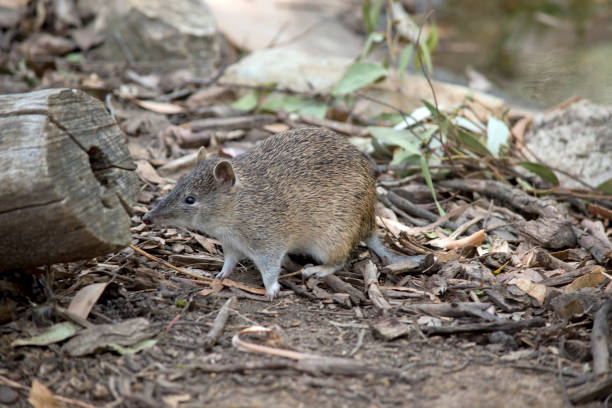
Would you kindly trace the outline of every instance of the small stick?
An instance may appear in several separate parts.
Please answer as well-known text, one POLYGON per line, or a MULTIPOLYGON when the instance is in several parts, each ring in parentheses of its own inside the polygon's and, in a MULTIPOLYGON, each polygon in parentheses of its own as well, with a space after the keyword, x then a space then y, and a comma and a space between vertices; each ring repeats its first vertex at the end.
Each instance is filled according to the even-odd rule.
POLYGON ((90 322, 86 319, 71 312, 66 309, 59 306, 55 305, 54 310, 58 315, 79 325, 85 328, 91 328, 95 326, 94 324, 90 322))
POLYGON ((356 264, 356 268, 362 272, 364 280, 365 286, 366 287, 371 301, 376 308, 384 312, 392 308, 391 306, 382 294, 378 285, 376 267, 370 259, 365 261, 362 261, 356 264))
POLYGON ((209 349, 213 347, 217 342, 221 336, 229 315, 231 308, 236 301, 236 297, 232 297, 227 300, 221 308, 213 323, 213 326, 206 336, 203 342, 204 349, 209 349))
POLYGON ((292 282, 288 280, 278 280, 281 285, 286 287, 290 289, 297 294, 314 300, 318 299, 317 297, 310 293, 302 289, 298 286, 292 282))
POLYGON ((420 328, 423 332, 430 335, 435 334, 452 334, 476 332, 483 332, 504 331, 513 332, 522 330, 528 328, 542 326, 547 323, 545 318, 533 318, 519 321, 499 321, 470 324, 462 324, 454 326, 449 326, 433 327, 429 326, 420 328))
MULTIPOLYGON (((193 283, 202 284, 211 284, 215 279, 199 275, 177 267, 171 264, 170 263, 152 255, 141 249, 133 245, 130 245, 131 248, 143 256, 178 272, 185 274, 194 278, 193 280, 184 279, 193 283)), ((254 288, 242 283, 231 280, 226 278, 221 281, 222 285, 228 287, 235 287, 246 291, 252 293, 263 295, 266 293, 264 289, 254 288)))
POLYGON ((609 370, 609 352, 607 339, 609 334, 608 314, 612 305, 612 300, 608 299, 603 303, 595 314, 591 337, 591 351, 593 359, 593 371, 596 376, 606 374, 609 370))
POLYGON ((214 279, 207 277, 196 274, 175 266, 164 260, 148 253, 140 248, 139 248, 134 245, 130 245, 130 248, 149 259, 161 264, 167 267, 176 271, 192 277, 199 280, 210 281, 211 283, 214 279))
POLYGON ((362 346, 364 337, 366 333, 366 329, 362 329, 359 333, 357 342, 354 348, 349 352, 348 356, 351 357, 355 355, 361 347, 362 346))

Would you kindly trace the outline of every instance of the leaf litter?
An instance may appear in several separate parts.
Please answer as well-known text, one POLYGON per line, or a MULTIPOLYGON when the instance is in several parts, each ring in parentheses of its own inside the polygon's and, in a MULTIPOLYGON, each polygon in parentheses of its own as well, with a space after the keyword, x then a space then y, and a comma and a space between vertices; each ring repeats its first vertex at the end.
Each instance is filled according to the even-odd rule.
MULTIPOLYGON (((611 255, 609 181, 594 191, 561 190, 553 168, 526 160, 519 147, 531 120, 529 115, 501 116, 494 107, 463 96, 460 103, 444 107, 425 102, 408 113, 391 105, 385 115, 369 117, 351 110, 351 97, 373 106, 381 103, 359 92, 382 88, 396 73, 379 65, 356 60, 327 93, 295 91, 276 84, 243 86, 216 81, 206 85, 189 77, 165 91, 161 84, 169 79, 160 75, 141 76, 132 72, 120 78, 105 73, 92 77, 73 54, 77 47, 84 53, 99 40, 84 44, 70 39, 61 24, 72 26, 80 15, 53 16, 62 22, 55 34, 33 35, 14 47, 33 60, 51 55, 57 60, 41 72, 47 83, 63 66, 72 69, 58 84, 110 90, 108 102, 138 159, 138 170, 143 186, 132 224, 132 246, 110 256, 42 269, 28 275, 2 276, 2 318, 0 386, 15 389, 35 406, 59 406, 70 403, 130 406, 131 401, 163 401, 172 406, 210 405, 237 406, 255 402, 281 407, 302 401, 324 407, 349 403, 387 406, 412 403, 424 406, 446 405, 451 397, 438 378, 469 385, 479 395, 465 394, 470 402, 507 403, 508 386, 496 381, 493 398, 481 386, 482 378, 503 378, 520 389, 519 394, 550 406, 562 406, 562 394, 578 405, 603 398, 612 391, 606 349, 608 297, 612 286, 609 268, 611 255), (356 248, 346 268, 322 280, 301 278, 300 271, 286 271, 279 280, 283 288, 277 300, 267 303, 257 271, 249 261, 240 264, 232 279, 221 282, 212 278, 221 267, 219 242, 194 231, 144 227, 140 218, 191 165, 198 146, 235 156, 274 132, 314 124, 347 134, 374 161, 380 205, 377 223, 390 249, 407 254, 430 254, 438 259, 424 270, 407 263, 385 265, 363 247, 356 248), (335 390, 327 394, 312 391, 320 389, 335 390)), ((21 78, 39 78, 35 70, 15 63, 12 56, 0 62, 21 78)), ((397 9, 404 36, 419 38, 409 17, 397 9)), ((431 70, 430 45, 420 38, 425 65, 431 70)), ((414 47, 405 46, 398 62, 404 68, 414 47)), ((363 56, 382 41, 370 26, 371 41, 363 56)), ((378 17, 381 2, 373 2, 371 13, 378 17)), ((21 18, 32 19, 34 10, 25 11, 21 18)))

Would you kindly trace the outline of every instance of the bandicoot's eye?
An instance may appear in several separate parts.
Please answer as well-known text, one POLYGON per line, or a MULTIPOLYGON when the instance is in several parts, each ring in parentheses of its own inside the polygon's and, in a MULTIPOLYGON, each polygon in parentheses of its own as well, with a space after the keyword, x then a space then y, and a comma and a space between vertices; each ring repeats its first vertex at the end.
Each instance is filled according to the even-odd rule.
POLYGON ((187 196, 184 201, 186 202, 184 203, 190 204, 190 205, 195 203, 196 199, 192 196, 187 196))

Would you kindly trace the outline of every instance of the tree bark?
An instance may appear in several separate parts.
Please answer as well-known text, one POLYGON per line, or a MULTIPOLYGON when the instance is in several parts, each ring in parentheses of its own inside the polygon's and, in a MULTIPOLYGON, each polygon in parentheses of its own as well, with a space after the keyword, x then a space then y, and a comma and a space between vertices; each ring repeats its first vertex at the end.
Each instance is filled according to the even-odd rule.
POLYGON ((122 133, 101 102, 78 90, 62 89, 50 89, 24 94, 0 95, 0 271, 90 258, 121 249, 130 243, 130 214, 138 189, 138 179, 122 133))

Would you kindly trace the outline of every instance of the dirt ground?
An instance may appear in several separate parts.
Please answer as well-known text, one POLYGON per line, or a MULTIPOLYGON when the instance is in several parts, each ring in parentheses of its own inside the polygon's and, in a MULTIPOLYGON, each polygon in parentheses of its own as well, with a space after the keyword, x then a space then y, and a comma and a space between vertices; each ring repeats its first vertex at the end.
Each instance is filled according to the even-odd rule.
MULTIPOLYGON (((418 331, 393 341, 386 341, 374 336, 369 326, 382 317, 371 305, 347 308, 328 301, 308 299, 286 290, 273 302, 250 299, 227 289, 205 297, 198 294, 200 288, 176 278, 174 272, 163 271, 155 264, 124 251, 119 256, 126 272, 132 267, 160 269, 161 275, 148 275, 151 288, 142 290, 144 283, 132 273, 119 274, 94 308, 93 322, 121 321, 135 317, 147 318, 160 339, 155 346, 138 354, 121 356, 107 351, 84 357, 68 357, 59 346, 13 348, 10 344, 24 332, 36 331, 28 316, 33 309, 22 307, 21 318, 0 327, 0 374, 22 384, 36 377, 59 395, 89 402, 96 406, 138 407, 175 406, 171 401, 181 401, 180 407, 214 406, 219 407, 380 407, 403 406, 555 407, 564 405, 564 386, 580 377, 581 365, 559 356, 558 340, 548 328, 522 330, 514 336, 516 345, 489 342, 487 335, 426 336, 418 331), (277 346, 329 357, 349 357, 364 364, 364 369, 345 375, 314 374, 296 370, 286 359, 243 352, 231 346, 231 336, 239 330, 253 325, 275 328, 282 340, 277 346), (238 297, 219 343, 210 350, 203 349, 202 342, 219 309, 229 296, 238 297), (268 364, 258 369, 243 369, 250 363, 268 364), (211 372, 212 368, 228 368, 230 372, 211 372), (186 300, 185 306, 177 307, 178 300, 186 300), (564 375, 558 375, 562 366, 564 375)), ((91 272, 80 279, 55 280, 56 299, 84 282, 108 280, 109 276, 102 271, 91 272)), ((27 407, 27 391, 0 387, 0 398, 6 407, 27 407)), ((246 271, 235 271, 234 279, 257 286, 259 273, 251 266, 246 271)), ((397 320, 413 323, 416 317, 398 313, 397 320)), ((448 296, 462 297, 464 290, 449 290, 448 296)), ((423 284, 423 277, 415 276, 412 281, 418 286, 423 284)))
MULTIPOLYGON (((362 78, 363 67, 380 72, 384 66, 350 63, 325 90, 310 88, 318 82, 295 70, 306 90, 275 83, 242 83, 229 75, 245 52, 228 42, 209 76, 184 68, 171 72, 141 70, 128 58, 113 64, 95 59, 96 47, 129 41, 111 30, 108 39, 92 30, 97 7, 87 10, 82 1, 0 1, 0 7, 13 10, 0 27, 0 93, 13 94, 54 87, 81 90, 93 98, 121 135, 134 162, 123 170, 132 172, 138 194, 133 207, 125 210, 125 237, 133 244, 115 253, 77 262, 0 273, 0 407, 160 407, 523 407, 606 406, 612 393, 612 366, 609 362, 609 331, 612 197, 601 188, 568 189, 559 186, 554 171, 542 165, 518 168, 526 159, 522 148, 535 112, 508 111, 499 98, 475 98, 471 89, 438 85, 438 103, 406 131, 396 126, 409 123, 407 113, 423 112, 423 100, 434 102, 428 85, 420 96, 399 86, 402 71, 362 78), (388 247, 408 255, 429 254, 439 257, 435 267, 390 269, 364 247, 356 248, 345 269, 320 281, 289 273, 281 277, 281 292, 273 301, 266 300, 259 271, 246 260, 224 284, 213 278, 224 262, 220 243, 200 232, 146 226, 141 218, 195 164, 197 148, 204 147, 225 157, 241 155, 272 134, 305 126, 323 127, 337 131, 370 156, 377 179, 379 233, 388 247), (59 326, 75 332, 34 345, 19 345, 20 340, 36 338, 59 326), (496 154, 490 153, 487 142, 496 135, 492 128, 503 134, 496 154), (268 337, 241 332, 259 326, 270 330, 268 337), (335 88, 348 78, 355 86, 340 92, 335 88), (86 301, 72 309, 74 299, 87 290, 86 301), (376 266, 366 280, 368 260, 376 266)), ((399 56, 409 44, 388 37, 389 54, 399 56)), ((312 55, 307 60, 324 76, 330 73, 324 59, 312 55)), ((350 15, 364 37, 359 7, 350 15)), ((564 121, 563 111, 574 99, 552 109, 564 121)), ((162 57, 153 66, 165 69, 170 58, 162 57)), ((450 42, 453 29, 439 30, 450 42)))

